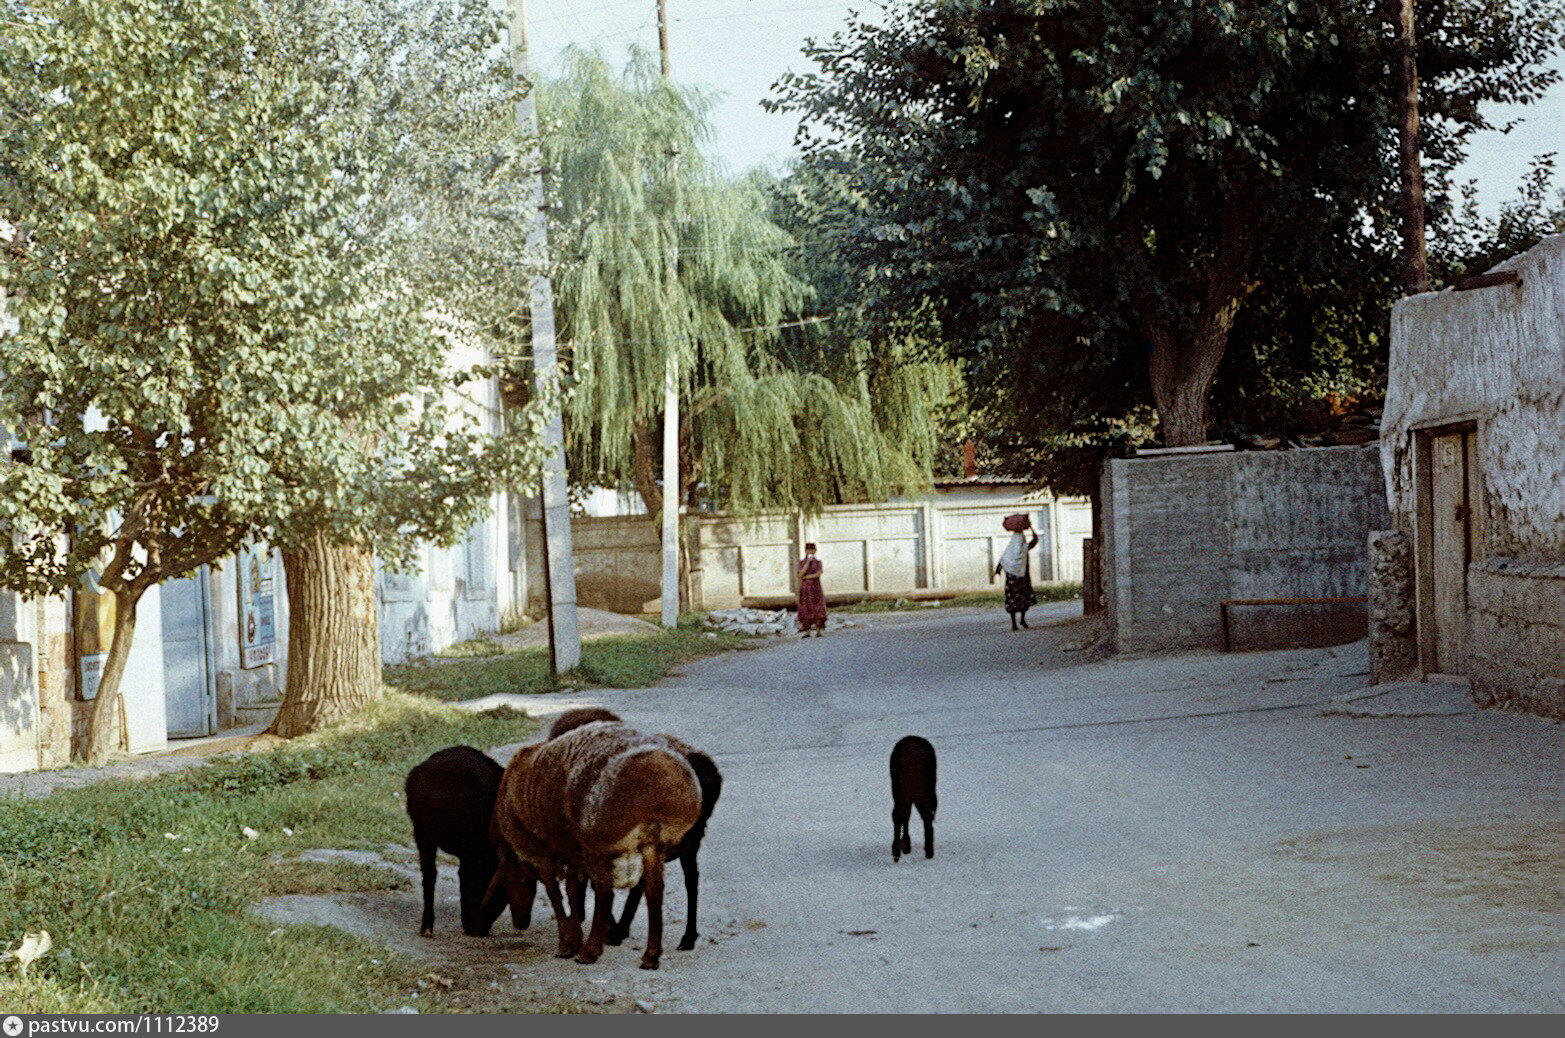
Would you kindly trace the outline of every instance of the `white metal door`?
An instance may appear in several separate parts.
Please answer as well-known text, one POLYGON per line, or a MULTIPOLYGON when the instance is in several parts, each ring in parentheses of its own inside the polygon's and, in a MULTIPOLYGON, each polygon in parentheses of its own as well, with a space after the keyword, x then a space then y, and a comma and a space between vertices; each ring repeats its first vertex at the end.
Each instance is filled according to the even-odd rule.
POLYGON ((167 731, 169 737, 194 737, 212 734, 212 689, 207 631, 207 604, 206 573, 204 569, 194 576, 164 582, 161 586, 162 604, 161 628, 163 649, 164 691, 167 731))

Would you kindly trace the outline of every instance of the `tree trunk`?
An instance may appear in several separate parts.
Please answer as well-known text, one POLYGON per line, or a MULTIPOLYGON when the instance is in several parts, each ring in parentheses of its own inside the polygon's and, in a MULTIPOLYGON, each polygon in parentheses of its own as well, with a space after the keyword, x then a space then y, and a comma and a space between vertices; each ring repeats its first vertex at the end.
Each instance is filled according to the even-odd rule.
POLYGON ((648 516, 656 524, 661 524, 662 494, 656 478, 657 460, 653 445, 658 435, 650 420, 644 420, 632 431, 633 467, 633 483, 646 508, 648 516))
POLYGON ((120 721, 122 697, 121 687, 135 630, 137 609, 142 590, 122 589, 115 592, 115 615, 111 642, 89 719, 86 758, 89 764, 101 764, 112 750, 123 747, 126 728, 120 721), (117 739, 115 728, 119 724, 117 739))
POLYGON ((286 687, 281 708, 269 732, 285 738, 306 734, 351 715, 381 695, 381 658, 372 552, 365 547, 335 544, 318 534, 296 546, 282 551, 289 606, 289 633, 286 687))
POLYGON ((1174 447, 1198 445, 1206 441, 1212 421, 1209 399, 1244 292, 1240 289, 1222 290, 1213 288, 1195 329, 1186 339, 1176 327, 1163 326, 1150 329, 1148 335, 1152 343, 1149 359, 1149 373, 1152 391, 1158 412, 1160 436, 1165 446, 1174 447))

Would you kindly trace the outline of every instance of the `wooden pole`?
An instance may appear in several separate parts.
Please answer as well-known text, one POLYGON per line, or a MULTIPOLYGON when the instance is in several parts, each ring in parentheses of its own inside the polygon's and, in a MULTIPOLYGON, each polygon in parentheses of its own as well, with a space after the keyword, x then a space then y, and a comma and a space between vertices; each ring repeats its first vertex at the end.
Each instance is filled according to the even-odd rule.
MULTIPOLYGON (((553 397, 543 433, 547 450, 540 490, 544 540, 551 670, 556 675, 575 669, 580 664, 581 650, 562 420, 558 397, 553 397)), ((548 243, 541 149, 534 143, 529 159, 534 170, 528 198, 529 218, 526 242, 529 255, 539 264, 532 276, 530 318, 535 390, 541 397, 559 390, 552 284, 548 271, 548 243)), ((525 0, 509 0, 511 57, 513 69, 518 76, 531 82, 527 41, 525 0)), ((526 136, 535 136, 538 126, 535 91, 531 88, 516 104, 517 131, 526 136)))
MULTIPOLYGON (((668 629, 677 626, 680 602, 679 573, 679 507, 682 494, 679 477, 678 433, 679 427, 678 368, 674 344, 670 344, 665 370, 663 449, 662 524, 662 568, 660 586, 661 625, 668 629)), ((671 79, 666 0, 657 0, 657 12, 662 75, 665 80, 671 79)), ((670 151, 670 172, 677 160, 677 153, 670 151)))
POLYGON ((1397 85, 1396 92, 1401 170, 1401 217, 1404 252, 1403 272, 1405 289, 1409 295, 1428 291, 1425 233, 1425 208, 1421 174, 1419 102, 1416 60, 1414 0, 1387 0, 1395 32, 1394 56, 1397 85))

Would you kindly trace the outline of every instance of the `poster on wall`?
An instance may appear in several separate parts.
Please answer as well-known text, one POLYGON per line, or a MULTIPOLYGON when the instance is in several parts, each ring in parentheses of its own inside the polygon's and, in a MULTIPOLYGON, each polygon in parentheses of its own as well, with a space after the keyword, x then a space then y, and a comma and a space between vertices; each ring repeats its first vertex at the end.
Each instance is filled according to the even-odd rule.
POLYGON ((75 596, 74 635, 77 649, 79 698, 85 702, 96 699, 112 639, 116 615, 116 596, 98 583, 101 564, 89 569, 82 579, 75 596))
POLYGON ((261 545, 242 549, 238 555, 239 632, 242 668, 253 669, 274 662, 276 642, 273 561, 269 547, 261 545))

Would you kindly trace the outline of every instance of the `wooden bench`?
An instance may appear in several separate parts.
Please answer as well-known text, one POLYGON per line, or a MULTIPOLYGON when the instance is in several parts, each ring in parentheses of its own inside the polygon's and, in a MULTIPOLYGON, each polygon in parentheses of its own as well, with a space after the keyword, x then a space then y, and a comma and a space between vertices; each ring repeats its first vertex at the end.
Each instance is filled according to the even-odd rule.
POLYGON ((1347 596, 1345 597, 1307 597, 1285 598, 1241 599, 1224 600, 1220 604, 1220 610, 1224 652, 1230 651, 1230 634, 1229 611, 1232 606, 1285 606, 1351 604, 1367 604, 1368 600, 1366 596, 1347 596))

